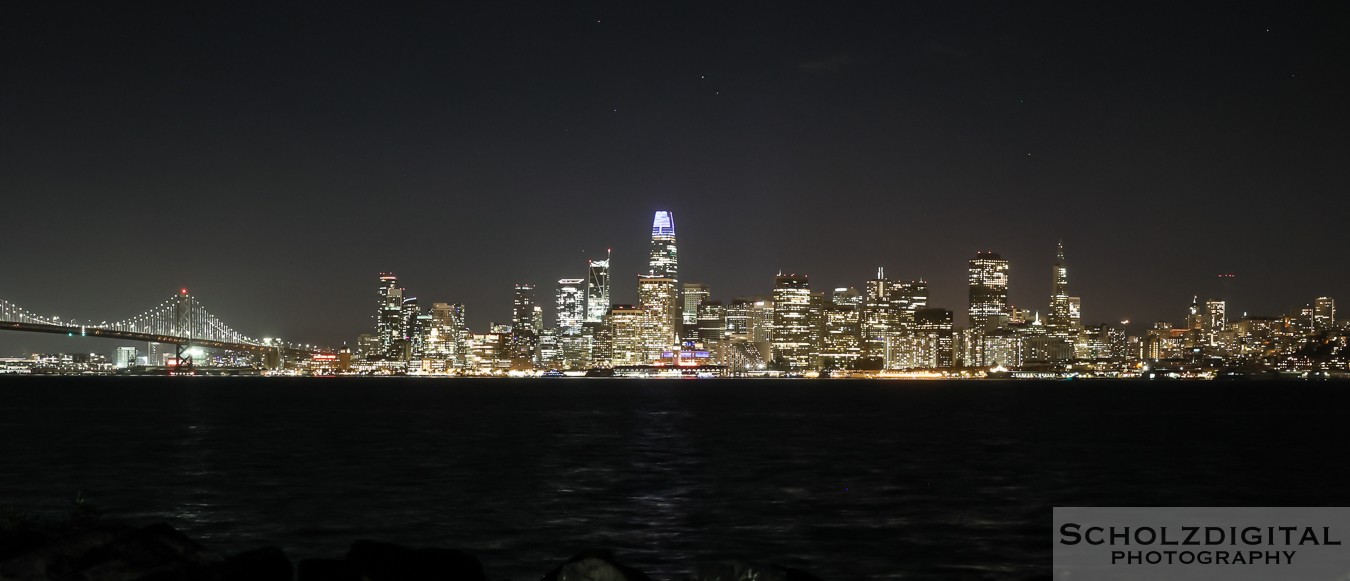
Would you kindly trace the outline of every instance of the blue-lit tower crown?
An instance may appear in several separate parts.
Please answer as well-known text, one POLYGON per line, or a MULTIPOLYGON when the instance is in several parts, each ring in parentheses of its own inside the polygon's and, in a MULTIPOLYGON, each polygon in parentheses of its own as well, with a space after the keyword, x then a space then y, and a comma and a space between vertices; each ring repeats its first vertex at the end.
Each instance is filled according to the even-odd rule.
POLYGON ((678 263, 674 222, 672 213, 668 211, 657 211, 653 220, 650 256, 650 270, 653 275, 678 281, 678 263))

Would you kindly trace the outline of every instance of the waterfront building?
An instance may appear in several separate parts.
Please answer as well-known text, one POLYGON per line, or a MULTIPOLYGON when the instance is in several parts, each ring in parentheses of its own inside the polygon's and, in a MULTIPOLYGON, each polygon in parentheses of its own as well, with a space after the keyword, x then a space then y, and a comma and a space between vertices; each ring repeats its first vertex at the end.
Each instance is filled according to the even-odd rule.
POLYGON ((114 359, 114 365, 116 368, 123 369, 135 366, 137 363, 137 348, 129 346, 123 346, 116 349, 114 359))
POLYGON ((1057 366, 1063 367, 1070 363, 1075 357, 1075 341, 1070 338, 1049 335, 1047 330, 1047 334, 1027 336, 1023 342, 1023 353, 1024 365, 1057 366))
POLYGON ((588 261, 588 275, 586 293, 586 315, 585 322, 600 323, 607 314, 610 306, 610 268, 611 254, 608 250, 606 259, 588 261))
POLYGON ((568 278, 559 280, 556 293, 556 326, 565 333, 579 333, 586 314, 585 280, 581 279, 568 278))
POLYGON ((491 332, 483 334, 472 335, 469 344, 470 353, 466 367, 474 373, 485 375, 506 373, 512 366, 513 358, 510 353, 512 349, 510 343, 512 334, 500 325, 494 325, 491 332))
POLYGON ((1023 341, 1026 336, 1016 332, 1009 328, 1004 328, 977 334, 978 339, 981 343, 980 351, 983 355, 983 361, 980 365, 992 368, 1000 366, 1009 369, 1017 369, 1023 365, 1023 341))
POLYGON ((786 370, 804 370, 812 367, 812 333, 809 317, 811 294, 807 276, 781 275, 776 276, 773 295, 774 309, 774 333, 772 343, 772 361, 786 370))

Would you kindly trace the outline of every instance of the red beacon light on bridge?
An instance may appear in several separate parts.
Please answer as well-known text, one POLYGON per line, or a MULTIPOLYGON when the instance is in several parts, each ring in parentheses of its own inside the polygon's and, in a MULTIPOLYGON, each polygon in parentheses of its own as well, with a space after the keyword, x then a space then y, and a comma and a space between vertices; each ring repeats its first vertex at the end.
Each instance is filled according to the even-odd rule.
POLYGON ((179 294, 186 295, 188 294, 188 290, 186 288, 182 288, 179 294))

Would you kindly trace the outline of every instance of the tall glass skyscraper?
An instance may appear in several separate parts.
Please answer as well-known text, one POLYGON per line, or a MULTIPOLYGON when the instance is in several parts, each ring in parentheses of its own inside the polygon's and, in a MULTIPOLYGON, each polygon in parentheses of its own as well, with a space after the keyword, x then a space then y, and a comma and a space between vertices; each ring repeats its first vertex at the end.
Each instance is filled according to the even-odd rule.
POLYGON ((860 314, 861 352, 863 357, 876 358, 884 358, 887 352, 887 343, 893 330, 894 322, 891 301, 890 281, 885 277, 884 268, 878 266, 876 279, 866 281, 863 301, 860 314))
POLYGON ((607 257, 603 260, 590 260, 589 265, 586 292, 586 311, 585 322, 596 323, 602 322, 610 307, 610 254, 607 250, 607 257))
POLYGON ((563 333, 579 333, 585 316, 585 298, 583 288, 586 281, 582 279, 560 279, 558 283, 556 298, 556 314, 557 326, 563 333))
POLYGON ((678 263, 674 222, 672 213, 667 211, 657 211, 653 220, 650 253, 650 275, 658 277, 667 278, 678 281, 678 263))
POLYGON ((398 277, 391 273, 381 273, 379 277, 379 285, 378 289, 379 301, 376 322, 376 334, 380 347, 380 353, 386 357, 394 357, 400 354, 396 352, 397 342, 403 339, 406 331, 406 319, 402 311, 404 289, 398 286, 398 277))

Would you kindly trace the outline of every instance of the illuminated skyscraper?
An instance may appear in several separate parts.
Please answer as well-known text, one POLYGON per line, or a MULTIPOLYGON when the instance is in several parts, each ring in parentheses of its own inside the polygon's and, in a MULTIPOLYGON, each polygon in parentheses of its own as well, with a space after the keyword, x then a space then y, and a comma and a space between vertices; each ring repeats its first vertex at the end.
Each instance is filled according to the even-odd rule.
POLYGON ((812 330, 809 319, 811 296, 809 282, 806 276, 790 275, 778 275, 775 280, 774 299, 774 334, 772 342, 772 358, 777 364, 785 366, 790 370, 804 370, 812 367, 812 330))
POLYGON ((401 307, 401 316, 403 323, 402 330, 403 334, 399 341, 396 341, 394 358, 406 360, 411 357, 421 358, 422 352, 422 336, 421 331, 424 321, 421 316, 419 303, 417 297, 408 297, 403 300, 401 307))
POLYGON ((1048 335, 1055 337, 1067 337, 1075 334, 1070 296, 1068 291, 1067 272, 1063 244, 1060 240, 1057 249, 1057 256, 1052 272, 1052 291, 1049 311, 1045 324, 1048 335))
POLYGON ((584 320, 586 307, 584 286, 587 282, 582 279, 560 279, 558 283, 556 295, 556 316, 557 326, 563 333, 578 333, 584 320))
POLYGON ((513 331, 526 330, 533 331, 535 327, 535 302, 534 297, 535 285, 528 283, 516 283, 514 289, 512 323, 513 331))
POLYGON ((1226 312, 1226 304, 1224 300, 1211 299, 1206 301, 1203 322, 1203 327, 1202 332, 1206 344, 1211 345, 1215 345, 1219 334, 1224 330, 1227 325, 1226 312))
POLYGON ((379 286, 377 290, 379 297, 376 321, 376 334, 379 344, 379 354, 387 358, 401 358, 401 348, 396 348, 396 344, 405 336, 407 321, 402 310, 404 289, 398 286, 398 278, 391 273, 381 273, 379 277, 379 286))
POLYGON ((676 314, 676 281, 670 278, 657 276, 640 276, 638 289, 639 305, 649 313, 650 319, 644 328, 643 339, 647 356, 654 360, 660 357, 661 352, 676 344, 677 319, 676 314))
POLYGON ((862 300, 862 295, 853 287, 835 288, 831 300, 824 310, 822 345, 820 354, 823 360, 834 368, 848 368, 859 357, 861 333, 859 325, 862 300))
POLYGON ((610 267, 611 255, 607 250, 607 257, 603 260, 590 260, 589 264, 586 294, 586 313, 585 322, 596 323, 602 322, 610 307, 610 267))
POLYGON ((890 285, 884 274, 884 268, 878 266, 876 279, 866 281, 860 318, 861 340, 861 357, 884 359, 887 351, 887 342, 892 330, 894 319, 892 312, 890 285))
POLYGON ((647 352, 643 338, 644 329, 649 323, 650 315, 646 309, 632 305, 613 305, 608 316, 612 336, 611 351, 611 365, 630 365, 651 363, 652 359, 646 357, 647 352))
POLYGON ((890 301, 890 306, 893 316, 893 331, 905 331, 912 330, 917 311, 928 307, 929 297, 928 283, 922 280, 897 283, 891 283, 889 287, 890 301))
POLYGON ((657 211, 653 220, 650 253, 650 275, 678 281, 678 263, 674 222, 672 213, 668 211, 657 211))
POLYGON ((1004 327, 1008 324, 1009 315, 1008 300, 1008 275, 1009 263, 998 254, 991 252, 978 252, 975 258, 969 261, 969 326, 972 330, 988 331, 1004 327))
POLYGON ((513 367, 522 368, 527 365, 533 360, 535 348, 538 344, 538 335, 537 330, 539 309, 535 304, 534 294, 535 286, 529 283, 516 283, 514 289, 511 333, 508 346, 505 355, 513 360, 513 367))

